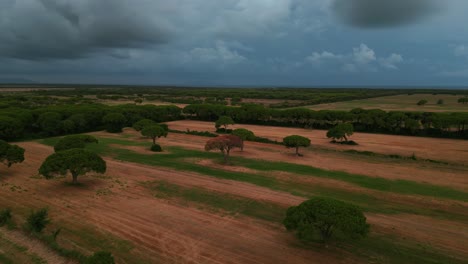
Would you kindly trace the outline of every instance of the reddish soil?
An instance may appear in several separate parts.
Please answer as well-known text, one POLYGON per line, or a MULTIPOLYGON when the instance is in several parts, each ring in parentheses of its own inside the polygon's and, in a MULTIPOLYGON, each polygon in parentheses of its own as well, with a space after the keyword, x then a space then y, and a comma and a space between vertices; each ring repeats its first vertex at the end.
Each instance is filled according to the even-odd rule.
MULTIPOLYGON (((383 161, 360 155, 351 155, 335 151, 322 151, 313 147, 317 145, 321 148, 329 148, 336 150, 354 149, 358 147, 362 150, 372 151, 378 153, 384 153, 374 148, 382 142, 384 151, 394 154, 398 152, 385 143, 384 138, 395 141, 398 136, 363 134, 355 136, 373 136, 377 138, 372 144, 363 143, 359 146, 338 146, 331 144, 326 139, 316 140, 312 139, 313 146, 302 151, 305 157, 298 158, 293 155, 293 151, 287 149, 280 145, 265 144, 253 142, 246 142, 244 153, 237 150, 231 152, 233 156, 240 155, 244 157, 258 158, 313 166, 319 168, 346 172, 390 179, 401 179, 446 186, 466 191, 468 190, 468 169, 465 165, 452 166, 442 165, 426 162, 417 162, 387 159, 383 161)), ((415 153, 419 157, 423 157, 420 148, 409 144, 412 139, 425 140, 424 148, 438 144, 439 141, 452 143, 443 145, 447 148, 438 147, 442 153, 438 158, 455 162, 466 163, 468 159, 468 141, 425 138, 401 137, 407 146, 402 143, 402 147, 406 153, 415 153)), ((278 140, 284 136, 292 134, 306 135, 324 133, 324 131, 288 128, 267 127, 247 125, 241 127, 253 130, 256 135, 278 140)), ((171 133, 167 139, 161 139, 159 143, 203 150, 204 143, 209 138, 171 133)), ((187 129, 201 131, 212 131, 214 126, 208 122, 185 121, 168 122, 170 128, 183 131, 187 129)), ((126 130, 126 133, 133 135, 132 130, 126 130)))
MULTIPOLYGON (((35 208, 46 205, 50 208, 54 221, 72 224, 70 219, 79 219, 82 224, 96 227, 103 231, 111 233, 122 239, 129 240, 135 245, 134 254, 151 257, 155 261, 167 263, 321 263, 359 263, 359 260, 351 256, 337 256, 323 250, 313 251, 294 246, 296 240, 280 226, 244 217, 236 217, 222 216, 192 208, 183 207, 152 197, 149 191, 140 184, 145 181, 164 180, 177 185, 203 187, 212 190, 276 203, 285 207, 300 203, 303 198, 241 182, 217 179, 197 174, 115 161, 107 158, 108 167, 107 178, 83 177, 80 180, 86 187, 80 188, 62 184, 70 179, 49 181, 29 177, 37 174, 38 167, 48 154, 52 153, 52 148, 35 143, 20 143, 26 150, 26 161, 7 170, 1 167, 0 175, 8 175, 0 178, 0 206, 35 208), (97 190, 108 189, 112 192, 104 196, 97 195, 97 190), (11 191, 12 186, 22 187, 19 191, 11 191), (115 185, 115 180, 125 183, 119 187, 115 185)), ((468 251, 462 246, 468 244, 468 231, 466 225, 454 222, 411 215, 375 215, 369 214, 368 218, 375 232, 397 235, 417 240, 424 244, 430 243, 433 247, 450 251, 458 255, 467 256, 468 251)), ((194 147, 197 143, 192 136, 178 135, 162 140, 161 144, 186 145, 194 147)), ((269 158, 272 152, 257 150, 249 155, 259 155, 263 158, 269 158)), ((405 199, 395 194, 391 199, 405 199)), ((422 202, 415 201, 415 206, 422 206, 422 202)), ((218 166, 209 163, 205 162, 207 166, 218 166)))
MULTIPOLYGON (((266 137, 272 140, 282 141, 284 137, 295 134, 304 136, 311 139, 313 145, 342 150, 353 149, 363 151, 370 151, 378 153, 391 154, 397 154, 405 156, 410 156, 414 153, 418 158, 422 158, 468 164, 468 140, 463 140, 445 139, 418 137, 388 135, 361 133, 355 133, 351 139, 357 142, 359 146, 347 146, 330 144, 330 139, 326 138, 326 130, 315 130, 295 128, 274 127, 253 125, 243 125, 238 124, 231 127, 232 129, 241 128, 245 128, 254 132, 256 136, 266 137)), ((187 129, 199 131, 209 131, 214 132, 214 124, 210 122, 191 121, 183 120, 168 123, 171 129, 186 131, 187 129)))

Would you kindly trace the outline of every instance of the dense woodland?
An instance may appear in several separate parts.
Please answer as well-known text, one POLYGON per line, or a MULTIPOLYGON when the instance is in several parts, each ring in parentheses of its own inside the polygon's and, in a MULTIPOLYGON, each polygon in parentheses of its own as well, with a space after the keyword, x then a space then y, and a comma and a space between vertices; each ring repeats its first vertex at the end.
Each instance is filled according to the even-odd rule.
MULTIPOLYGON (((136 122, 142 119, 148 119, 158 122, 185 119, 191 119, 209 121, 215 121, 221 116, 229 116, 237 123, 284 126, 320 129, 328 129, 342 123, 353 123, 355 131, 362 132, 455 138, 468 139, 468 112, 449 113, 384 111, 377 109, 370 110, 356 109, 349 111, 341 111, 327 110, 315 111, 303 108, 280 109, 268 107, 258 104, 242 104, 238 106, 227 106, 222 103, 205 103, 189 105, 182 109, 176 106, 162 106, 130 104, 111 106, 100 104, 83 96, 97 93, 101 96, 116 96, 135 97, 144 96, 150 90, 122 88, 116 89, 111 93, 105 89, 84 89, 37 91, 18 94, 0 95, 0 138, 7 140, 53 136, 94 131, 104 129, 112 116, 104 119, 107 114, 121 114, 118 122, 125 126, 131 126, 136 122), (108 94, 101 94, 104 90, 108 94)), ((340 96, 347 93, 357 97, 364 96, 359 89, 353 94, 350 90, 342 89, 332 90, 328 92, 321 90, 310 92, 304 89, 269 89, 262 92, 262 89, 192 89, 174 89, 167 88, 175 99, 179 95, 213 96, 242 96, 248 98, 262 95, 262 98, 269 97, 281 97, 287 91, 291 99, 295 99, 307 93, 326 94, 330 96, 342 93, 340 96)), ((365 92, 366 96, 380 94, 380 90, 367 90, 373 92, 365 92)), ((393 93, 397 90, 388 90, 383 93, 393 93)))

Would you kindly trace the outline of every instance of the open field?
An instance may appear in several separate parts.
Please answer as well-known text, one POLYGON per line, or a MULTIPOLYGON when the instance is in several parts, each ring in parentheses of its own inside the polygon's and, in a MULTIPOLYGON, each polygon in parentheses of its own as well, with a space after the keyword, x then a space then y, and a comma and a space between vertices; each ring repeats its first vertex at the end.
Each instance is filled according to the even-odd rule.
POLYGON ((411 95, 403 95, 387 96, 368 99, 357 100, 315 105, 306 107, 313 110, 343 110, 348 111, 355 108, 372 109, 381 109, 387 111, 410 111, 433 112, 468 112, 468 105, 464 105, 457 102, 459 98, 464 97, 461 95, 453 95, 439 94, 435 95, 431 94, 415 94, 411 95), (423 99, 427 100, 428 104, 421 106, 417 106, 418 101, 423 99), (440 98, 444 101, 444 105, 438 105, 437 102, 440 98))
MULTIPOLYGON (((99 138, 100 144, 87 147, 105 157, 108 169, 104 176, 92 175, 80 178, 81 186, 69 186, 70 178, 47 181, 37 176, 37 170, 41 163, 54 150, 49 146, 58 140, 54 138, 39 141, 18 143, 26 149, 26 161, 9 169, 0 166, 0 208, 11 207, 15 216, 15 221, 21 223, 31 208, 49 207, 52 223, 46 233, 62 227, 59 241, 61 245, 87 254, 103 248, 113 253, 119 263, 401 263, 462 263, 468 256, 465 246, 468 242, 468 187, 466 157, 464 141, 375 135, 357 134, 353 139, 360 143, 359 149, 387 153, 413 153, 422 157, 446 160, 456 164, 442 164, 427 162, 363 156, 343 152, 347 147, 328 144, 321 131, 294 130, 253 126, 241 126, 254 130, 257 135, 277 140, 292 132, 310 133, 314 147, 303 151, 304 157, 299 158, 292 155, 292 151, 277 145, 247 142, 245 152, 234 151, 231 166, 220 165, 220 153, 206 153, 202 147, 208 138, 174 133, 158 141, 166 151, 158 155, 147 150, 150 141, 129 128, 119 135, 102 132, 91 133, 99 138), (349 245, 325 247, 321 244, 305 247, 298 243, 292 234, 286 232, 281 224, 286 208, 316 195, 332 197, 359 205, 365 212, 372 229, 370 237, 349 245), (425 154, 420 145, 439 145, 441 155, 425 154), (427 140, 410 144, 413 139, 427 140), (398 141, 399 147, 391 148, 398 141)), ((213 123, 180 121, 169 123, 170 129, 213 130, 213 123)), ((0 242, 0 250, 6 250, 0 242)))
MULTIPOLYGON (((296 128, 275 127, 252 125, 237 124, 232 126, 233 129, 240 128, 245 128, 254 132, 256 136, 264 137, 281 142, 284 137, 295 134, 304 136, 310 138, 313 146, 325 147, 340 150, 348 150, 353 149, 361 151, 370 151, 378 153, 391 154, 396 154, 404 156, 410 156, 414 153, 417 157, 436 160, 458 163, 468 165, 468 141, 463 140, 440 139, 419 137, 401 136, 361 133, 356 133, 350 138, 360 144, 357 146, 348 146, 329 144, 330 140, 326 136, 327 131, 296 128)), ((185 131, 188 129, 198 131, 209 131, 214 132, 215 128, 213 122, 185 121, 176 121, 168 123, 170 128, 176 130, 185 131)))

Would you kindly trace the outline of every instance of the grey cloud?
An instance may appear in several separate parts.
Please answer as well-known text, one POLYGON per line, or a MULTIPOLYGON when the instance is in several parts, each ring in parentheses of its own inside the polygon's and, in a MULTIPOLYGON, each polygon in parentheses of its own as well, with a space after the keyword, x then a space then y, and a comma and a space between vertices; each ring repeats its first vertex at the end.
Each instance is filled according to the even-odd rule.
POLYGON ((170 27, 163 20, 159 20, 155 9, 156 5, 151 5, 151 1, 140 1, 136 2, 123 0, 84 0, 80 1, 64 0, 18 0, 5 4, 0 4, 0 53, 0 57, 16 58, 30 60, 55 59, 71 59, 85 57, 93 53, 108 50, 123 48, 142 48, 167 42, 170 37, 170 27))
POLYGON ((331 6, 335 14, 343 21, 349 25, 364 28, 389 27, 410 24, 435 13, 439 10, 440 6, 436 0, 334 0, 331 6))

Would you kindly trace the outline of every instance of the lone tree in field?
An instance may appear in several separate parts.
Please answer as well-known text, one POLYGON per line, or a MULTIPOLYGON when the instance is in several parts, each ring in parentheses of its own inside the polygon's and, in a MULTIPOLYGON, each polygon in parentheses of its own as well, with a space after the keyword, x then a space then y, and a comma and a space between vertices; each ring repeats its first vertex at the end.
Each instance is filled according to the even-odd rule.
POLYGON ((242 141, 240 137, 233 135, 222 135, 215 138, 211 139, 206 142, 205 149, 206 151, 217 150, 221 151, 223 155, 224 159, 224 163, 227 163, 230 155, 230 151, 234 148, 238 147, 239 149, 242 145, 242 141))
POLYGON ((157 123, 152 120, 148 119, 143 119, 134 123, 132 127, 137 131, 141 131, 144 128, 148 126, 156 125, 157 123))
POLYGON ((422 106, 427 104, 429 102, 426 100, 420 100, 417 104, 418 106, 422 106))
POLYGON ((0 140, 0 161, 9 167, 16 163, 20 163, 24 161, 24 154, 25 150, 22 148, 16 145, 12 145, 6 142, 7 141, 0 140))
POLYGON ((153 142, 153 145, 156 145, 156 139, 162 137, 166 137, 168 134, 167 130, 163 127, 159 125, 155 124, 157 125, 153 125, 145 127, 141 130, 141 135, 147 137, 151 138, 153 142))
POLYGON ((254 140, 255 138, 255 136, 253 132, 249 130, 243 128, 239 128, 232 131, 232 135, 238 136, 241 140, 241 142, 242 144, 240 148, 242 152, 243 151, 244 145, 244 141, 249 140, 254 140))
POLYGON ((348 137, 350 137, 354 132, 354 128, 352 124, 348 123, 341 123, 330 129, 327 133, 327 137, 329 138, 333 138, 334 141, 343 141, 348 142, 348 137))
POLYGON ((334 234, 338 233, 342 236, 354 239, 365 237, 369 231, 369 226, 366 221, 366 218, 359 208, 351 204, 328 198, 314 198, 299 204, 301 205, 291 207, 287 210, 286 217, 283 222, 284 225, 288 231, 294 231, 297 237, 304 242, 311 242, 319 238, 326 243, 334 234))
POLYGON ((58 152, 51 155, 45 160, 39 169, 39 173, 47 179, 51 179, 56 175, 65 175, 69 172, 71 173, 73 180, 73 184, 78 184, 77 177, 92 171, 99 173, 105 173, 106 169, 106 162, 98 155, 90 151, 83 149, 75 149, 77 148, 58 152))
POLYGON ((311 145, 311 141, 308 138, 297 135, 290 135, 292 136, 285 137, 283 140, 283 144, 288 148, 295 148, 296 150, 296 155, 298 156, 302 156, 299 152, 299 147, 308 147, 311 145))
POLYGON ((224 127, 224 130, 228 130, 227 129, 229 125, 234 125, 235 123, 231 117, 227 116, 221 116, 215 123, 215 128, 218 129, 222 126, 224 127))
POLYGON ((111 113, 104 116, 102 121, 106 126, 106 131, 112 133, 118 133, 122 132, 122 130, 126 123, 126 119, 124 115, 119 113, 111 113))
POLYGON ((459 98, 458 101, 458 103, 467 104, 468 102, 468 97, 462 97, 464 98, 459 98))
POLYGON ((70 135, 72 136, 68 136, 64 137, 58 141, 54 147, 55 152, 57 152, 75 148, 85 148, 86 144, 91 143, 98 143, 98 141, 95 137, 88 135, 70 135))

